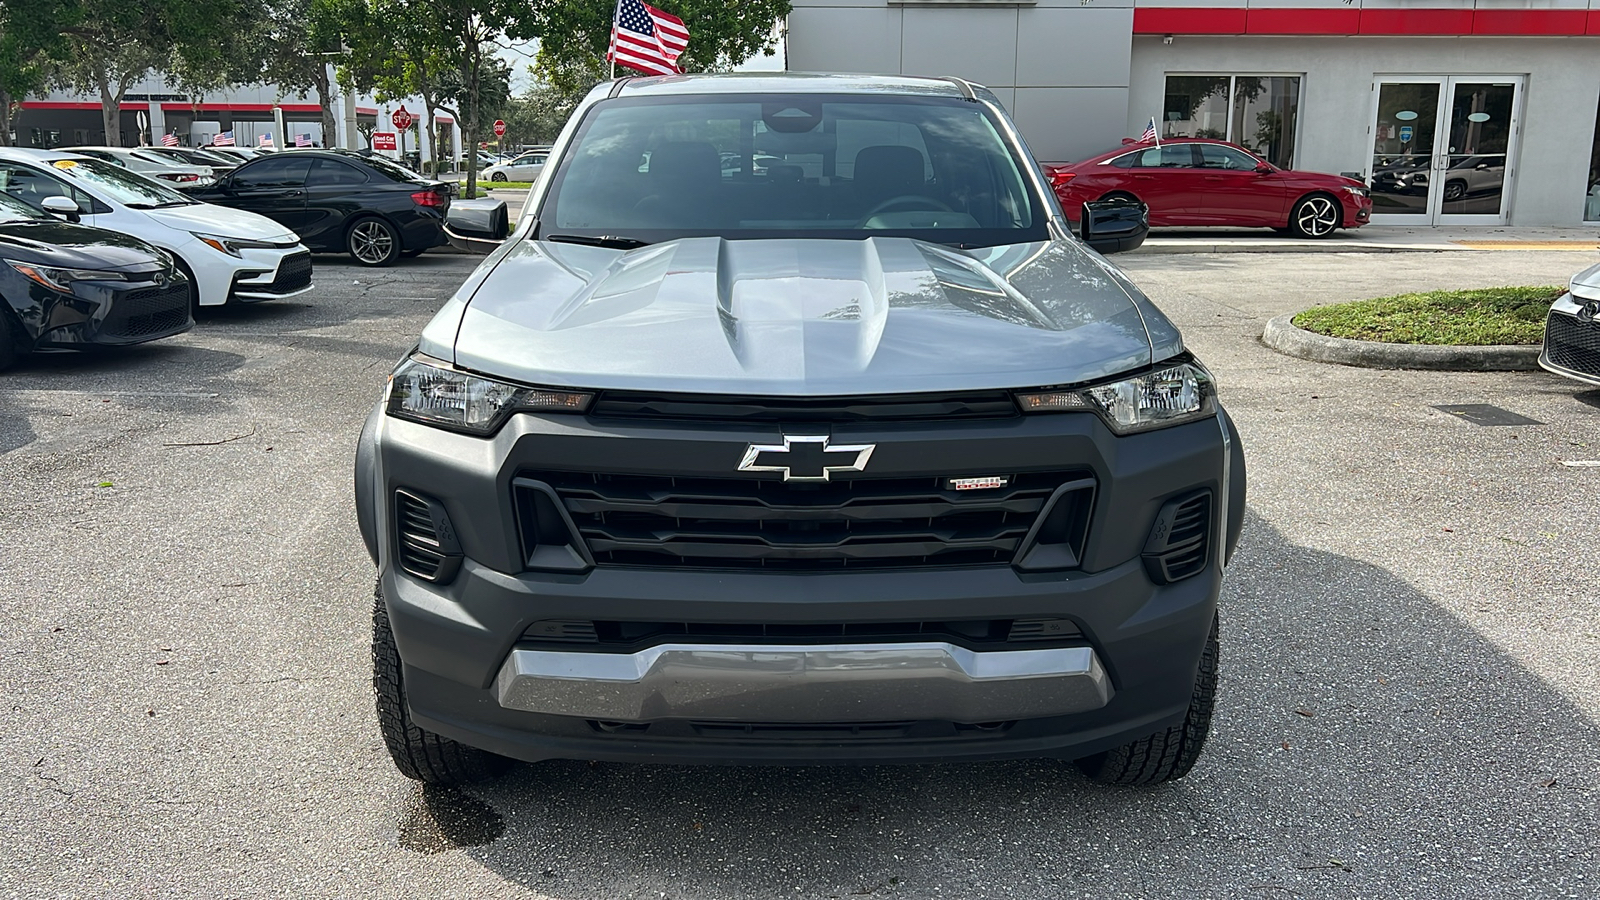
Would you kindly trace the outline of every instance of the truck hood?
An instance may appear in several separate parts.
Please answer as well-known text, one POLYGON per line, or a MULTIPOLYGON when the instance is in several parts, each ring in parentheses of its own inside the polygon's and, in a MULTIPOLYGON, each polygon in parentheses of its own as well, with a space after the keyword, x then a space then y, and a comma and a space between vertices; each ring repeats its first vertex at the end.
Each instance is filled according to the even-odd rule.
POLYGON ((851 240, 796 239, 729 241, 713 237, 680 239, 629 251, 529 240, 516 241, 446 306, 424 332, 421 350, 471 370, 524 383, 673 392, 813 396, 972 390, 1081 383, 1138 368, 1182 350, 1176 329, 1101 257, 1063 240, 958 251, 906 238, 851 240))
POLYGON ((174 229, 240 239, 290 244, 297 243, 300 238, 280 224, 260 214, 202 202, 187 205, 145 210, 148 216, 174 229))

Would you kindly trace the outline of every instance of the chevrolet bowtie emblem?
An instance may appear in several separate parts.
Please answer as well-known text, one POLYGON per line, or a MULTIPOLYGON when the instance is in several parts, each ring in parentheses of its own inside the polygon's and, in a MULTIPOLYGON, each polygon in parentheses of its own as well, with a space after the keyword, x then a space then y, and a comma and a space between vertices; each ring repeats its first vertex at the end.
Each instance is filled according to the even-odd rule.
POLYGON ((785 481, 829 481, 831 472, 863 472, 876 444, 830 446, 830 438, 826 436, 785 436, 781 444, 749 444, 737 469, 741 471, 760 472, 781 472, 785 481))

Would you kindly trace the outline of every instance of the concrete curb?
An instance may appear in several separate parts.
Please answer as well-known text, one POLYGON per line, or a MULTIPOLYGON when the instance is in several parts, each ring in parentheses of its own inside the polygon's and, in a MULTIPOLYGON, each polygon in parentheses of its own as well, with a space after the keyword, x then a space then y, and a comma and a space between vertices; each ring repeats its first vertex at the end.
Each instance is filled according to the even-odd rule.
POLYGON ((1324 336, 1293 326, 1293 313, 1274 318, 1268 322, 1261 339, 1266 346, 1285 355, 1319 362, 1369 368, 1469 371, 1537 371, 1541 347, 1509 345, 1469 346, 1388 344, 1324 336))
POLYGON ((1247 242, 1219 242, 1199 240, 1167 239, 1148 239, 1135 253, 1142 255, 1151 254, 1224 254, 1247 253, 1364 253, 1369 254, 1435 252, 1471 252, 1472 248, 1450 244, 1390 244, 1294 240, 1247 242))

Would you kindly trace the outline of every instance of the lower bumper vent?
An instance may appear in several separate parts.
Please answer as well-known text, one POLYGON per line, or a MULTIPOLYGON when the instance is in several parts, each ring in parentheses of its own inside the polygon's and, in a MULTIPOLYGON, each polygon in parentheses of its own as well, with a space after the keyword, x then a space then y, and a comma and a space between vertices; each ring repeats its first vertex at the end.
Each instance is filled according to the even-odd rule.
POLYGON ((1551 313, 1547 321, 1545 341, 1545 352, 1550 362, 1561 368, 1593 376, 1600 376, 1600 321, 1585 323, 1573 317, 1559 313, 1551 313))
POLYGON ((1142 555, 1146 567, 1152 579, 1161 584, 1171 583, 1200 574, 1206 567, 1212 530, 1212 493, 1207 490, 1170 501, 1162 507, 1142 555))
POLYGON ((462 552, 453 528, 440 502, 398 489, 395 493, 394 515, 398 560, 403 571, 423 580, 436 583, 447 583, 455 577, 462 563, 462 552))

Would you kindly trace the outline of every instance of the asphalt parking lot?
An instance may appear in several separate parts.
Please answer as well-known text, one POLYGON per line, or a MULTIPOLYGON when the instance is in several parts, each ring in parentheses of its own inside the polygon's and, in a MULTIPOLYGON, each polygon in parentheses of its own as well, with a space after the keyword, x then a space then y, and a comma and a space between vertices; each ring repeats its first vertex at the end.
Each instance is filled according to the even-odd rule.
POLYGON ((432 254, 380 273, 319 256, 316 291, 300 301, 207 313, 189 335, 116 354, 36 356, 0 382, 0 636, 5 707, 0 712, 0 893, 10 896, 729 898, 1586 897, 1600 896, 1600 590, 1596 584, 1600 467, 1566 464, 1600 461, 1600 392, 1542 373, 1455 374, 1350 370, 1278 356, 1255 341, 1267 317, 1313 304, 1420 288, 1564 281, 1594 254, 1465 252, 1412 254, 1129 255, 1118 261, 1173 316, 1216 375, 1246 443, 1251 469, 1250 519, 1223 593, 1223 687, 1209 749, 1190 778, 1155 790, 1110 790, 1055 762, 836 769, 678 768, 568 762, 529 766, 468 792, 423 792, 394 772, 372 722, 368 651, 372 567, 357 536, 349 492, 354 437, 392 365, 475 261, 432 254), (1541 423, 1484 428, 1433 407, 1489 403, 1541 423))

